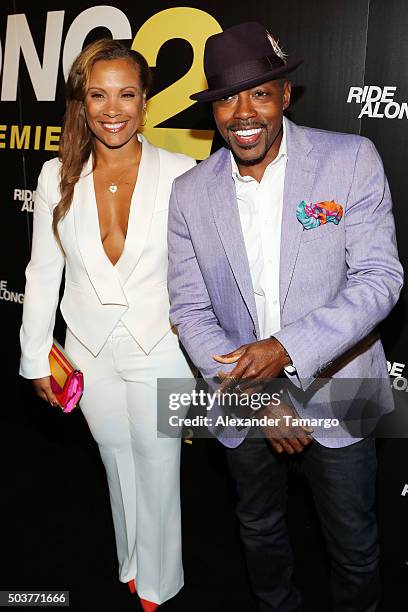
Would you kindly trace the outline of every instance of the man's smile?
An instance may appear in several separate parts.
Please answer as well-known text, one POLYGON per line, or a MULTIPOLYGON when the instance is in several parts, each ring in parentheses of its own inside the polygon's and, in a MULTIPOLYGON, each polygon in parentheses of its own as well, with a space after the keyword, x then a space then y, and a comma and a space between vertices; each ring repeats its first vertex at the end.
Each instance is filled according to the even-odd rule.
POLYGON ((239 146, 247 147, 248 146, 253 146, 259 142, 263 130, 263 126, 258 126, 256 127, 243 127, 237 128, 235 127, 229 128, 229 133, 233 135, 234 140, 236 141, 239 146))

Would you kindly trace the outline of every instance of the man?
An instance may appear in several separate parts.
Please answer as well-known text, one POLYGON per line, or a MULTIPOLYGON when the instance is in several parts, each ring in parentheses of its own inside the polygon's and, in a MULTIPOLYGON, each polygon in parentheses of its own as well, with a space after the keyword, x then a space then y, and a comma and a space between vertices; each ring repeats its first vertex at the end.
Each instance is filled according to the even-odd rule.
POLYGON ((244 428, 226 428, 216 433, 227 448, 229 466, 236 481, 239 497, 238 512, 251 580, 262 611, 288 612, 300 609, 300 595, 291 583, 292 557, 285 521, 288 460, 283 460, 282 451, 299 456, 312 489, 332 563, 333 609, 337 612, 371 612, 377 609, 379 595, 377 530, 374 510, 376 462, 374 440, 366 435, 380 414, 393 409, 383 348, 374 330, 395 305, 404 279, 398 259, 389 188, 375 146, 366 138, 299 127, 282 116, 290 104, 291 85, 284 77, 300 63, 287 61, 273 38, 258 23, 242 23, 208 39, 203 60, 209 88, 190 97, 213 103, 215 122, 227 145, 174 182, 169 214, 169 285, 172 321, 178 326, 180 338, 196 366, 210 383, 216 376, 223 380, 221 390, 253 391, 255 384, 276 378, 284 370, 292 405, 267 406, 261 413, 276 418, 277 426, 267 428, 263 439, 244 428), (330 432, 322 427, 307 428, 305 422, 291 428, 283 416, 294 417, 331 417, 334 425, 330 432))

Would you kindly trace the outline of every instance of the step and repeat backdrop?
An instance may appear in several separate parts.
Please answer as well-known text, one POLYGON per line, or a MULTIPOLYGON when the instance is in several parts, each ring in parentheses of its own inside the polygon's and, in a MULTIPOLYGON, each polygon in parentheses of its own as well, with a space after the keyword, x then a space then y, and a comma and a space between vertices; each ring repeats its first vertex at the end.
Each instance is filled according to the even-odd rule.
MULTIPOLYGON (((24 270, 30 255, 33 206, 37 177, 44 161, 57 155, 64 107, 64 85, 71 63, 84 44, 105 35, 125 41, 145 56, 154 73, 154 85, 148 105, 149 117, 144 132, 153 144, 203 159, 222 144, 214 129, 210 108, 190 101, 189 94, 204 88, 203 52, 206 39, 211 35, 237 23, 253 19, 265 25, 278 39, 290 56, 303 58, 304 62, 293 76, 294 96, 288 116, 297 123, 319 128, 361 134, 373 140, 382 156, 393 195, 400 256, 405 265, 408 261, 408 224, 406 203, 408 146, 408 36, 408 3, 404 0, 289 0, 260 0, 252 5, 240 0, 233 3, 204 0, 183 6, 164 0, 138 2, 120 1, 109 4, 72 0, 35 3, 21 0, 3 1, 0 6, 0 143, 2 238, 0 242, 0 315, 2 324, 3 354, 7 356, 7 376, 18 389, 18 333, 24 296, 24 270)), ((401 534, 406 532, 403 518, 408 506, 408 440, 395 438, 395 427, 390 427, 390 438, 380 443, 379 502, 383 533, 387 535, 384 553, 401 563, 408 559, 408 550, 401 534)), ((407 302, 404 296, 381 329, 398 409, 408 415, 408 339, 407 302)), ((400 435, 407 435, 408 427, 400 435)))

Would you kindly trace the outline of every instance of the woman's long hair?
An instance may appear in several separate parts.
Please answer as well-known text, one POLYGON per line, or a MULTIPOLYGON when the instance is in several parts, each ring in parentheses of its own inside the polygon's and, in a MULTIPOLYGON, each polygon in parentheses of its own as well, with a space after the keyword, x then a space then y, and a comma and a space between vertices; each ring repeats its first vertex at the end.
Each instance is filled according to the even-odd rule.
POLYGON ((141 54, 125 47, 121 42, 107 38, 96 41, 86 46, 74 61, 69 74, 66 86, 66 111, 64 117, 59 150, 59 158, 61 162, 60 177, 60 190, 61 198, 58 204, 54 209, 52 226, 55 237, 59 245, 63 251, 58 229, 58 224, 67 214, 71 205, 75 186, 81 174, 84 165, 93 151, 93 137, 87 125, 84 109, 84 101, 88 90, 91 71, 93 66, 97 61, 104 60, 127 59, 133 62, 138 66, 142 88, 147 94, 151 86, 151 72, 145 59, 141 54))

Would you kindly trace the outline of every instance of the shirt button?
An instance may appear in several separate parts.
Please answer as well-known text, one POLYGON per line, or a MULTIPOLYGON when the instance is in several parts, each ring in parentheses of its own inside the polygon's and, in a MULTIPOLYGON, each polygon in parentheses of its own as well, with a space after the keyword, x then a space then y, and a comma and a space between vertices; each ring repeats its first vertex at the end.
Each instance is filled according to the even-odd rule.
POLYGON ((277 305, 278 303, 278 302, 276 299, 272 301, 273 305, 277 305))

